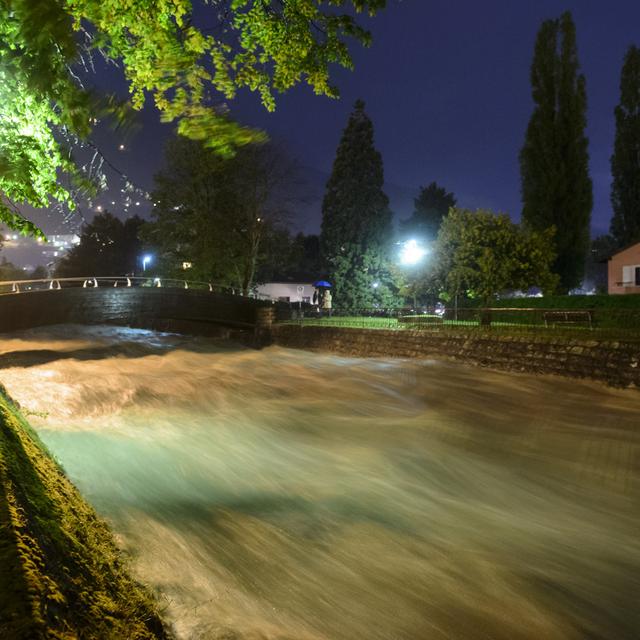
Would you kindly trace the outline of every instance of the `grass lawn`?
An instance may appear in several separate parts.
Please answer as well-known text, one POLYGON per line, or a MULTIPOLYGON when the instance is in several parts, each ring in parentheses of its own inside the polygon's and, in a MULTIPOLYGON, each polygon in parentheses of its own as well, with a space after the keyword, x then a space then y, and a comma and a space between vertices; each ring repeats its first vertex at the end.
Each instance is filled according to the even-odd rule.
POLYGON ((476 329, 489 330, 497 333, 518 335, 527 334, 561 336, 567 339, 597 337, 612 339, 639 340, 638 329, 610 327, 596 327, 592 329, 587 326, 574 325, 562 326, 546 326, 538 322, 509 322, 494 320, 489 327, 480 327, 478 320, 442 320, 439 316, 427 315, 403 316, 401 321, 396 317, 341 316, 328 317, 307 317, 302 320, 294 319, 286 323, 308 326, 323 326, 371 329, 404 330, 437 329, 441 328, 454 329, 476 329))
POLYGON ((302 320, 293 320, 290 322, 298 325, 301 321, 304 325, 323 326, 350 327, 380 329, 397 329, 406 328, 394 317, 377 317, 355 316, 335 316, 331 317, 309 317, 302 320))

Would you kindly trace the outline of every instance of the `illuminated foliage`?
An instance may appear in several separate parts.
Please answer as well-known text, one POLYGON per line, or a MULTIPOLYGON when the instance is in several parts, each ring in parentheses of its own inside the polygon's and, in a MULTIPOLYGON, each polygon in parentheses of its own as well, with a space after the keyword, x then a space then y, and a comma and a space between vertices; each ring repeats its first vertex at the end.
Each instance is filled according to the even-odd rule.
POLYGON ((67 143, 89 135, 96 118, 109 114, 122 123, 127 106, 139 111, 150 96, 165 122, 175 122, 179 133, 202 142, 222 155, 230 155, 235 147, 260 140, 265 136, 228 119, 222 100, 233 98, 241 87, 257 93, 266 109, 275 109, 274 94, 305 82, 317 94, 336 97, 339 91, 330 82, 329 65, 353 66, 347 43, 349 37, 367 45, 371 35, 357 23, 349 10, 374 14, 385 6, 386 0, 213 0, 198 2, 184 0, 0 0, 0 221, 26 234, 39 234, 37 228, 17 212, 16 202, 46 208, 53 200, 74 206, 64 179, 79 182, 83 177, 74 164, 67 143), (130 105, 119 105, 113 98, 98 99, 82 83, 96 53, 121 65, 130 89, 130 105))
POLYGON ((482 299, 486 305, 494 295, 509 289, 525 290, 536 286, 553 293, 559 278, 550 272, 555 257, 553 246, 554 228, 540 232, 528 231, 513 223, 507 214, 497 214, 484 210, 472 211, 454 208, 442 222, 428 276, 437 287, 449 297, 465 294, 482 299))

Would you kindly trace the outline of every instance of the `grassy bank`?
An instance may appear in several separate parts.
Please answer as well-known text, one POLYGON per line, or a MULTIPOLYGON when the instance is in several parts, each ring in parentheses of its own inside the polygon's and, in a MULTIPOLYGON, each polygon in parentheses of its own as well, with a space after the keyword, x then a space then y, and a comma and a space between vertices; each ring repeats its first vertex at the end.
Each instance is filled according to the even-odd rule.
POLYGON ((133 640, 168 638, 150 593, 131 578, 106 524, 100 520, 52 458, 0 386, 0 637, 14 640, 65 639, 75 638, 133 640))

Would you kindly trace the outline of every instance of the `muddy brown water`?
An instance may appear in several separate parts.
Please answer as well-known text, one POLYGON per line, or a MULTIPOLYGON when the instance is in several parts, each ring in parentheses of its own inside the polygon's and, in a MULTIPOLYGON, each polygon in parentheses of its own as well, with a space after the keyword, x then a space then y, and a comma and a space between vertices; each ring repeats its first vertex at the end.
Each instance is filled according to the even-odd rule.
POLYGON ((640 631, 640 394, 568 379, 507 374, 443 362, 348 358, 277 348, 254 351, 223 342, 119 328, 65 326, 0 335, 0 380, 28 413, 39 434, 86 497, 109 522, 132 559, 135 574, 158 592, 165 614, 181 639, 273 640, 587 639, 638 640, 640 631))

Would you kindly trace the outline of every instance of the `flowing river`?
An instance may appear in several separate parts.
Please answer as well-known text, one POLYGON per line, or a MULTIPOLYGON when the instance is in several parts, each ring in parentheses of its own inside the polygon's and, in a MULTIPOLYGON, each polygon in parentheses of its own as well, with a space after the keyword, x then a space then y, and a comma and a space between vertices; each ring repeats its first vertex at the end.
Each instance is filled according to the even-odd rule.
POLYGON ((640 639, 640 392, 561 378, 508 374, 443 362, 348 358, 277 348, 254 351, 225 342, 119 328, 65 326, 0 335, 0 381, 24 409, 43 440, 85 496, 111 524, 138 577, 157 591, 166 616, 181 639, 244 640, 471 640, 640 639))

